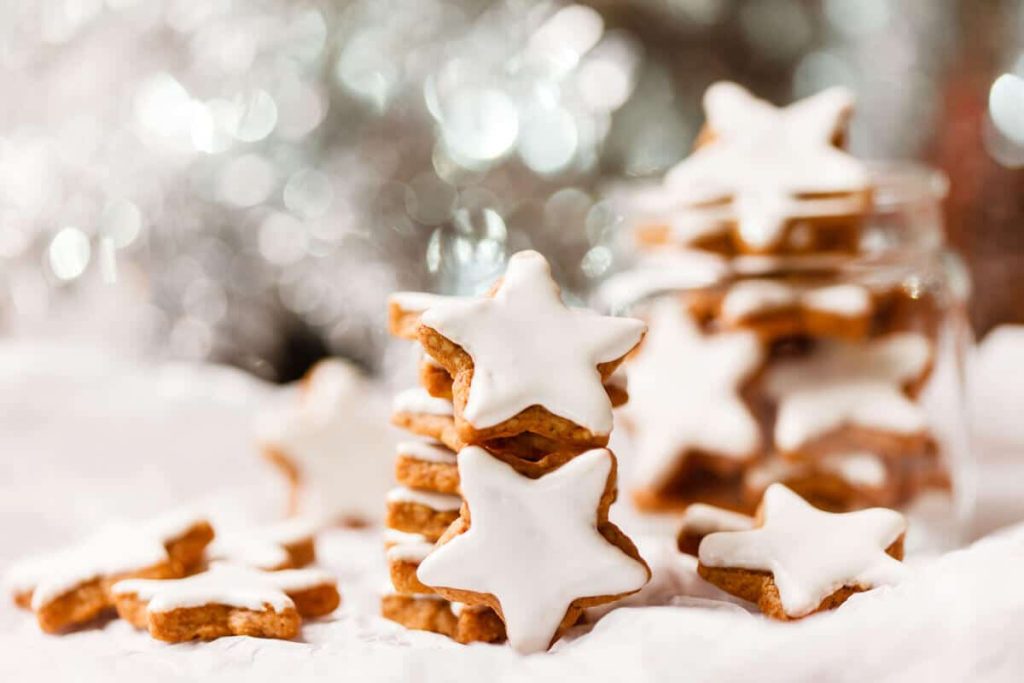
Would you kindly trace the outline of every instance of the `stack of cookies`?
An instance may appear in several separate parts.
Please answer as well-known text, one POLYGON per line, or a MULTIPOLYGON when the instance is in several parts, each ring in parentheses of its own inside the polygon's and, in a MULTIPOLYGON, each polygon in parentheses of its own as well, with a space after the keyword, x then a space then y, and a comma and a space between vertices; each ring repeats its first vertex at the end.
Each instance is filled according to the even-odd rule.
POLYGON ((648 278, 662 294, 636 307, 648 320, 650 333, 627 365, 632 399, 627 414, 637 448, 633 496, 639 508, 656 512, 700 502, 750 513, 771 483, 783 483, 819 508, 836 511, 905 504, 925 489, 949 488, 948 474, 922 404, 936 356, 943 303, 919 277, 909 277, 905 265, 863 267, 870 239, 864 225, 872 207, 872 177, 863 163, 843 150, 853 103, 848 92, 835 88, 779 109, 731 83, 717 83, 705 95, 706 124, 691 155, 668 173, 663 188, 644 197, 634 214, 632 234, 643 255, 653 256, 660 270, 648 278), (698 288, 666 288, 665 264, 680 256, 714 262, 714 282, 698 288))
POLYGON ((644 325, 638 320, 606 317, 564 306, 546 260, 534 251, 512 255, 505 275, 486 296, 458 298, 399 292, 390 299, 390 330, 398 337, 417 340, 424 353, 420 370, 421 387, 401 393, 395 400, 392 423, 426 440, 400 443, 395 473, 400 485, 388 495, 388 558, 394 593, 383 598, 383 615, 407 626, 444 633, 462 642, 506 638, 521 652, 544 650, 581 616, 584 607, 606 603, 641 589, 650 573, 631 541, 608 518, 608 510, 616 495, 616 459, 605 447, 612 427, 612 406, 628 398, 614 370, 643 337, 644 325))

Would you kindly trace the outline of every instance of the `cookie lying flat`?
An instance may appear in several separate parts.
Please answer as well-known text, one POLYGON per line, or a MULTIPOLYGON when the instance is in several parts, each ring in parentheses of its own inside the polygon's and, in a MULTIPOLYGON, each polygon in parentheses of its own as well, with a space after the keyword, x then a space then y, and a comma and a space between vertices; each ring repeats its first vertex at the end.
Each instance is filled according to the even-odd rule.
POLYGON ((388 529, 385 533, 385 547, 391 583, 397 593, 411 595, 422 595, 433 594, 433 590, 420 582, 416 575, 419 564, 434 550, 436 544, 424 535, 388 529))
POLYGON ((700 503, 695 503, 687 507, 680 521, 680 527, 677 537, 677 544, 680 551, 693 556, 697 556, 700 543, 706 536, 716 532, 750 530, 754 525, 754 519, 745 515, 721 508, 700 503))
POLYGON ((53 634, 87 622, 114 605, 109 586, 120 579, 131 577, 170 578, 183 576, 201 562, 204 548, 213 538, 213 530, 205 520, 193 513, 173 513, 142 523, 112 525, 78 544, 55 553, 24 561, 12 567, 5 580, 19 606, 35 611, 40 628, 53 634))
MULTIPOLYGON (((746 471, 743 480, 744 497, 753 505, 762 498, 766 489, 773 483, 782 483, 816 507, 833 512, 842 512, 870 507, 894 505, 898 498, 899 483, 890 472, 890 467, 882 457, 866 451, 851 451, 824 455, 808 461, 793 461, 773 455, 746 471)), ((914 456, 909 453, 896 460, 907 459, 914 456)))
POLYGON ((308 519, 294 518, 260 528, 239 530, 221 530, 209 549, 208 554, 211 560, 228 562, 268 571, 306 567, 316 560, 315 541, 316 524, 308 519))
POLYGON ((819 338, 842 338, 855 340, 863 338, 869 332, 874 303, 871 293, 866 287, 855 284, 832 284, 825 286, 796 285, 787 282, 767 279, 750 279, 737 282, 728 288, 720 303, 718 318, 725 329, 749 329, 755 331, 763 340, 798 335, 807 335, 819 338))
POLYGON ((524 251, 511 256, 504 276, 491 296, 440 302, 421 313, 419 339, 423 347, 455 379, 452 388, 456 428, 463 442, 476 444, 529 432, 577 449, 606 445, 612 426, 612 405, 603 385, 623 359, 640 341, 646 328, 640 320, 609 317, 564 306, 546 260, 538 252, 524 251))
POLYGON ((450 602, 434 594, 416 595, 390 594, 383 596, 381 603, 381 613, 383 617, 411 629, 427 631, 447 636, 460 643, 482 642, 493 643, 505 640, 504 626, 500 618, 489 608, 482 606, 471 606, 450 602))
POLYGON ((458 516, 463 499, 456 495, 441 494, 415 490, 405 487, 396 487, 388 493, 386 499, 387 505, 386 524, 389 528, 405 532, 422 534, 432 541, 437 540, 458 516))
POLYGON ((449 529, 439 546, 422 561, 417 573, 420 581, 451 601, 492 607, 503 619, 511 646, 522 653, 546 650, 563 630, 576 622, 583 608, 611 602, 641 589, 651 574, 630 540, 608 519, 608 509, 615 494, 615 462, 611 452, 601 448, 584 452, 553 470, 532 479, 478 447, 466 447, 458 455, 462 491, 467 503, 458 522, 449 529))
POLYGON ((902 515, 890 509, 876 508, 847 513, 828 513, 814 508, 782 484, 774 484, 766 491, 758 517, 760 525, 753 530, 714 533, 705 537, 700 545, 698 571, 701 577, 725 591, 756 604, 766 616, 782 620, 798 619, 820 611, 836 608, 855 593, 898 582, 904 576, 905 566, 901 563, 906 522, 902 515))
POLYGON ((322 571, 306 569, 266 572, 232 564, 214 563, 208 571, 185 578, 164 580, 132 579, 118 582, 111 588, 120 617, 138 627, 146 628, 154 638, 170 643, 197 639, 207 640, 234 635, 288 639, 295 637, 298 633, 302 618, 323 616, 335 610, 341 602, 334 578, 322 571))

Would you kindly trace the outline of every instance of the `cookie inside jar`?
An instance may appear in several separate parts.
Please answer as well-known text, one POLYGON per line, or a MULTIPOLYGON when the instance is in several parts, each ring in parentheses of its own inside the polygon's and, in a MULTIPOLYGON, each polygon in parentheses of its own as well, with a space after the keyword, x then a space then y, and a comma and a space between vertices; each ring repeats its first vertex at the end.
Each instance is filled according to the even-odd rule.
POLYGON ((712 85, 704 104, 708 119, 694 151, 658 183, 617 189, 612 193, 626 218, 619 245, 624 268, 607 279, 594 296, 608 310, 633 314, 649 323, 648 336, 624 364, 631 401, 618 412, 630 436, 632 450, 621 449, 623 481, 640 513, 680 511, 700 502, 751 515, 771 483, 783 483, 820 508, 842 513, 874 506, 898 508, 912 517, 908 546, 945 547, 954 544, 966 513, 965 471, 969 468, 963 374, 970 335, 965 316, 966 280, 955 258, 945 250, 940 205, 946 188, 943 176, 920 166, 863 162, 845 150, 846 126, 853 111, 852 97, 831 90, 781 109, 733 91, 712 85), (764 136, 772 133, 788 140, 790 153, 764 136), (753 100, 757 115, 738 115, 753 100))

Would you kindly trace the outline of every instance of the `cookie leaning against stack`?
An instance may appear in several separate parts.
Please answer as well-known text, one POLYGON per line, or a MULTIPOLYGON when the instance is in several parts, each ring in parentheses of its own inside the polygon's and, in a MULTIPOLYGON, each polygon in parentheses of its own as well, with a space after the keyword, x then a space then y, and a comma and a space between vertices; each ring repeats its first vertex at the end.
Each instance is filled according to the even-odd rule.
MULTIPOLYGON (((608 520, 608 510, 617 492, 615 456, 605 448, 612 428, 612 405, 627 399, 614 370, 643 337, 644 325, 637 320, 605 317, 564 306, 546 260, 535 252, 520 252, 511 257, 505 275, 485 297, 442 299, 402 294, 391 298, 392 331, 403 337, 416 336, 436 367, 421 373, 426 388, 443 396, 403 395, 396 405, 395 422, 419 434, 436 438, 458 452, 453 464, 411 464, 408 445, 399 460, 398 474, 408 486, 428 482, 438 490, 456 477, 463 502, 457 517, 441 536, 436 547, 420 546, 420 554, 389 549, 389 557, 415 557, 419 564, 409 588, 425 587, 449 600, 498 614, 513 648, 523 652, 542 651, 579 618, 585 607, 610 602, 641 589, 650 573, 631 541, 608 520), (415 302, 420 303, 418 325, 413 325, 415 302), (444 409, 435 401, 451 399, 444 409)), ((443 511, 402 489, 389 500, 390 526, 411 532, 414 519, 419 531, 434 531, 443 511)))
POLYGON ((707 121, 694 152, 669 172, 648 211, 637 218, 633 229, 640 251, 660 255, 683 252, 716 261, 715 285, 663 294, 639 311, 651 328, 644 342, 626 363, 631 399, 624 413, 638 446, 632 496, 640 509, 660 512, 702 502, 750 514, 771 482, 782 482, 819 507, 836 511, 905 504, 926 489, 950 487, 941 450, 928 425, 920 397, 931 375, 938 337, 938 301, 914 282, 855 276, 858 271, 842 268, 863 254, 862 234, 872 203, 871 177, 866 166, 843 149, 854 99, 842 89, 832 89, 780 109, 757 98, 733 83, 711 85, 704 100, 707 121))

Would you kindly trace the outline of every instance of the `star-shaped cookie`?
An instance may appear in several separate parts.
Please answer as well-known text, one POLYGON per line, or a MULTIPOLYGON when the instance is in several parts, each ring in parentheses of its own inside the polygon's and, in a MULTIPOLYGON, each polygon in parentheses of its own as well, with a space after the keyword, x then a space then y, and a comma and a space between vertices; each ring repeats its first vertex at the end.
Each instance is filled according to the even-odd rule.
POLYGON ((656 301, 650 314, 650 330, 635 356, 626 365, 632 400, 625 408, 635 435, 637 458, 633 474, 635 485, 658 492, 681 470, 687 457, 697 452, 739 465, 756 456, 761 446, 760 430, 756 420, 739 395, 740 387, 760 367, 764 352, 756 335, 745 331, 705 335, 679 301, 670 297, 656 301))
POLYGON ((761 525, 754 530, 712 533, 700 542, 698 571, 702 577, 726 591, 757 604, 766 615, 780 619, 797 619, 820 610, 835 608, 855 593, 898 582, 905 573, 902 557, 902 542, 907 523, 899 512, 883 508, 874 508, 848 513, 829 513, 816 509, 783 485, 774 484, 766 491, 759 514, 761 525))
POLYGON ((461 487, 471 518, 467 528, 447 539, 419 565, 418 578, 448 599, 469 604, 488 604, 502 615, 511 645, 521 653, 545 650, 561 630, 575 622, 581 608, 604 603, 640 589, 649 579, 649 571, 629 541, 606 518, 614 489, 613 456, 605 449, 589 450, 541 478, 529 479, 479 447, 467 447, 458 454, 461 487))
POLYGON ((154 638, 171 642, 198 639, 207 640, 230 635, 245 635, 286 639, 296 636, 302 617, 324 616, 336 609, 340 601, 334 578, 321 570, 297 569, 268 572, 230 563, 213 563, 209 570, 186 578, 165 580, 131 579, 114 584, 112 591, 119 615, 137 627, 148 629, 154 638))
POLYGON ((738 238, 753 251, 769 251, 782 240, 787 222, 795 218, 845 216, 864 211, 869 184, 868 172, 862 163, 833 144, 845 124, 852 107, 852 96, 843 88, 832 88, 780 109, 757 98, 735 83, 722 82, 712 85, 705 94, 704 103, 708 126, 714 137, 671 170, 666 177, 665 188, 683 210, 719 212, 721 203, 729 202, 738 223, 738 238))
POLYGON ((575 445, 604 445, 612 426, 612 407, 603 383, 626 354, 637 345, 644 333, 644 323, 634 319, 602 316, 586 310, 569 308, 563 303, 546 259, 535 251, 524 251, 511 256, 504 278, 490 297, 439 302, 421 315, 420 340, 426 351, 454 376, 453 392, 457 428, 467 443, 531 432, 575 445))
POLYGON ((809 449, 815 440, 824 439, 847 427, 859 428, 867 436, 888 435, 911 438, 919 438, 926 428, 925 410, 908 396, 907 389, 920 382, 931 366, 932 348, 928 338, 914 333, 896 333, 864 343, 853 343, 837 341, 821 341, 808 356, 780 361, 769 370, 765 378, 765 390, 778 404, 774 435, 775 445, 783 454, 809 449))

